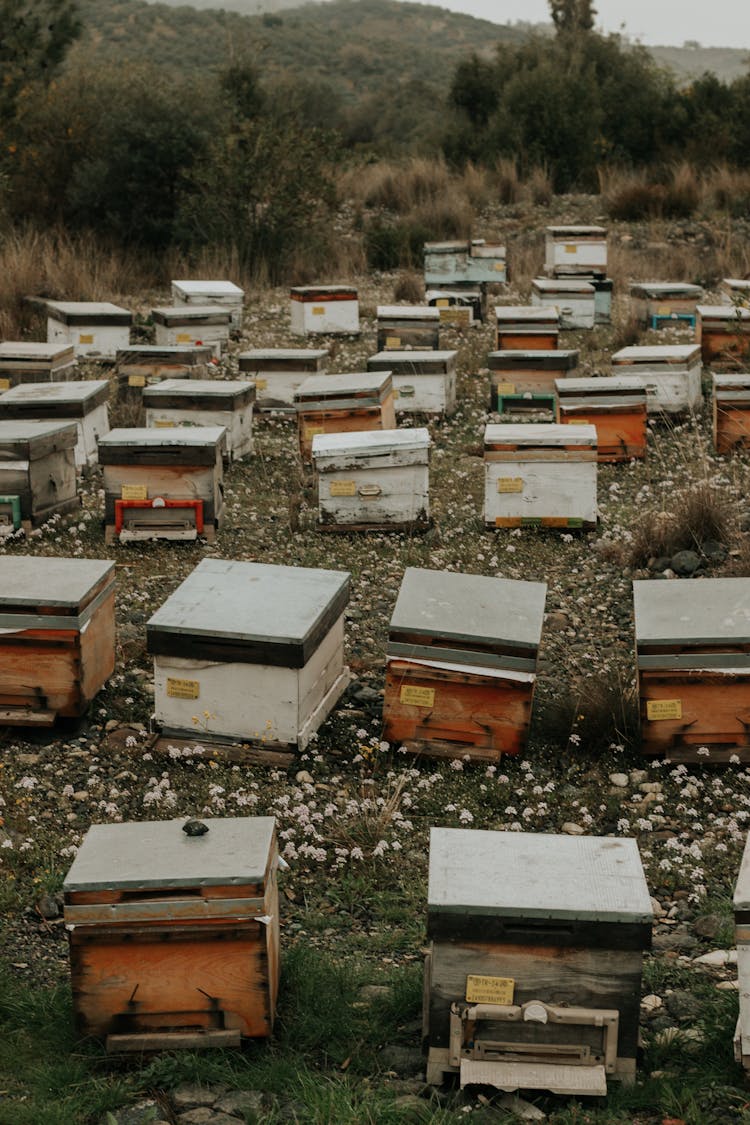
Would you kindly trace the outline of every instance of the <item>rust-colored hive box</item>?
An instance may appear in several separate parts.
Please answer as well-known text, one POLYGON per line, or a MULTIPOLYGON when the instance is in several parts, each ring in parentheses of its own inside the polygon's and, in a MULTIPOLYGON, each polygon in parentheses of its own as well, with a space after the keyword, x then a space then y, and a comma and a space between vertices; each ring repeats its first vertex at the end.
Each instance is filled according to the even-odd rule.
POLYGON ((739 305, 716 306, 700 305, 697 308, 697 340, 700 345, 704 364, 719 363, 735 364, 750 359, 750 308, 739 305))
POLYGON ((303 461, 308 462, 312 460, 312 442, 315 434, 322 434, 396 428, 395 405, 391 372, 387 370, 363 373, 311 376, 294 392, 294 401, 298 419, 298 431, 300 452, 303 461))
POLYGON ((275 822, 273 817, 208 819, 194 836, 183 831, 184 820, 92 825, 64 882, 64 916, 69 939, 74 1012, 78 1033, 103 1039, 111 1052, 240 1045, 243 1039, 269 1037, 273 1026, 279 975, 279 919, 275 822))
POLYGON ((738 448, 745 449, 750 445, 750 374, 714 374, 712 376, 713 424, 713 435, 714 447, 719 454, 727 454, 738 448))
POLYGON ((78 718, 84 714, 89 704, 112 673, 115 659, 114 563, 102 560, 43 557, 7 556, 0 559, 0 725, 51 726, 57 717, 78 718))
POLYGON ((490 407, 500 413, 513 413, 543 409, 555 412, 555 381, 577 368, 579 357, 578 350, 531 350, 511 349, 489 353, 487 362, 490 372, 490 407))
POLYGON ((406 570, 389 629, 384 706, 384 737, 390 741, 405 745, 409 751, 440 757, 462 757, 497 762, 503 754, 518 754, 525 744, 529 727, 546 593, 546 584, 412 568, 406 570))
POLYGON ((543 351, 556 349, 559 343, 560 315, 556 306, 495 306, 496 330, 496 347, 498 351, 519 349, 543 351))
POLYGON ((638 376, 611 376, 613 377, 557 379, 555 383, 557 398, 557 422, 561 424, 591 424, 597 428, 597 461, 602 462, 615 462, 645 458, 647 443, 647 392, 644 380, 638 376))

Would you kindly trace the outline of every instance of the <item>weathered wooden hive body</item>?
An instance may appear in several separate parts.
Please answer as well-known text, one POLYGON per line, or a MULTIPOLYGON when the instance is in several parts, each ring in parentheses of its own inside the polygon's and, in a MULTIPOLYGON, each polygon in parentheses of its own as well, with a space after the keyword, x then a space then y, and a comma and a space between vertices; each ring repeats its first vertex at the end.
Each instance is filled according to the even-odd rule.
POLYGON ((487 362, 490 372, 490 408, 502 413, 544 409, 555 411, 555 380, 576 369, 580 353, 576 350, 530 350, 513 349, 489 353, 487 362))
POLYGON ((560 318, 559 311, 553 307, 529 305, 531 306, 495 306, 496 332, 496 347, 498 351, 513 350, 525 350, 544 351, 557 349, 559 342, 560 318))
POLYGON ((201 535, 212 541, 223 519, 223 459, 226 449, 226 430, 220 426, 115 429, 99 442, 99 461, 102 466, 105 495, 105 537, 108 542, 116 538, 122 541, 162 539, 192 540, 201 535))
POLYGON ((606 276, 607 267, 607 233, 604 228, 596 226, 548 226, 545 235, 545 272, 552 277, 560 277, 581 274, 606 276))
POLYGON ((47 344, 72 345, 77 356, 114 360, 117 351, 129 347, 132 312, 108 302, 67 302, 48 300, 46 304, 47 318, 47 344))
POLYGON ((358 291, 355 287, 344 285, 331 285, 329 286, 315 286, 293 287, 290 292, 291 333, 295 335, 357 335, 360 331, 358 291))
POLYGON ((426 243, 424 247, 424 273, 426 286, 430 288, 434 285, 451 285, 458 282, 477 284, 502 284, 507 280, 506 259, 506 249, 503 244, 477 239, 426 243))
POLYGON ((750 1070, 750 833, 745 845, 735 889, 733 902, 735 927, 735 940, 737 951, 737 983, 739 994, 739 1011, 734 1040, 734 1049, 735 1061, 746 1070, 750 1070))
POLYGON ((727 299, 727 303, 746 305, 750 305, 750 279, 724 278, 720 286, 720 291, 723 297, 727 299))
POLYGON ((0 391, 5 391, 18 384, 63 381, 74 377, 77 369, 75 350, 71 344, 50 344, 46 343, 5 341, 0 344, 0 391))
POLYGON ((206 818, 204 834, 188 835, 183 831, 184 820, 93 825, 88 831, 64 883, 64 915, 69 941, 74 1013, 78 1034, 103 1039, 109 1052, 139 1052, 162 1049, 239 1046, 243 1039, 269 1037, 273 1028, 279 977, 279 912, 277 878, 278 857, 274 817, 206 818))
POLYGON ((109 431, 108 403, 110 394, 110 380, 76 381, 20 384, 0 396, 0 419, 31 420, 45 420, 74 423, 77 428, 77 442, 75 448, 75 463, 80 468, 97 462, 98 439, 109 431))
POLYGON ((253 453, 253 436, 252 427, 255 384, 249 381, 225 380, 164 380, 143 390, 143 402, 146 409, 146 427, 162 428, 192 426, 219 426, 226 428, 226 449, 229 460, 238 460, 253 453))
POLYGON ((487 285, 492 284, 496 285, 505 283, 507 279, 506 248, 504 244, 493 242, 489 242, 483 239, 474 239, 469 242, 466 281, 487 285))
POLYGON ((651 946, 652 906, 636 841, 630 839, 435 828, 431 829, 427 918, 429 949, 425 966, 424 1017, 428 1045, 427 1082, 440 1084, 445 1074, 458 1073, 461 1085, 493 1085, 503 1090, 538 1089, 565 1095, 606 1095, 608 1079, 635 1079, 643 954, 651 946))
POLYGON ((484 438, 485 492, 484 518, 487 527, 541 526, 563 528, 595 528, 597 520, 597 429, 591 425, 525 424, 491 424, 486 427, 484 438))
POLYGON ((661 582, 647 580, 634 582, 635 635, 641 718, 641 741, 643 753, 680 761, 702 761, 701 748, 709 749, 709 761, 725 761, 733 754, 750 761, 750 578, 714 578, 661 582))
POLYGON ((696 337, 701 349, 704 364, 744 362, 750 360, 750 308, 739 305, 716 306, 698 305, 696 337))
POLYGON ((457 352, 432 350, 396 351, 381 351, 367 360, 367 371, 391 371, 396 413, 420 413, 437 416, 453 414, 456 406, 456 376, 457 352))
POLYGON ((155 328, 155 342, 157 346, 164 347, 178 345, 195 345, 206 344, 212 346, 214 357, 219 358, 228 344, 232 321, 232 310, 220 305, 182 305, 154 308, 151 313, 155 328))
POLYGON ((430 306, 377 306, 377 346, 379 350, 398 350, 406 348, 429 349, 437 349, 439 345, 440 315, 438 308, 430 306))
POLYGON ((39 526, 56 514, 63 515, 80 507, 80 499, 76 491, 76 473, 75 452, 78 436, 76 424, 55 421, 0 420, 0 534, 6 534, 22 527, 27 531, 39 526))
POLYGON ((702 401, 701 378, 702 369, 700 347, 694 343, 689 345, 639 346, 626 347, 611 356, 613 375, 637 375, 643 378, 647 389, 647 407, 649 415, 682 414, 700 408, 702 401))
POLYGON ((416 753, 442 757, 462 757, 495 762, 504 754, 519 754, 526 742, 531 712, 546 593, 545 584, 410 568, 406 570, 389 628, 384 705, 384 737, 416 753))
POLYGON ((612 376, 599 378, 562 378, 555 381, 557 400, 557 422, 563 424, 591 424, 597 428, 597 458, 599 462, 615 462, 645 458, 647 443, 647 393, 644 379, 639 376, 612 376))
POLYGON ((4 725, 51 726, 58 717, 81 718, 95 695, 113 672, 115 660, 115 564, 109 561, 50 557, 0 557, 0 722, 4 725))
POLYGON ((702 287, 693 284, 676 282, 647 282, 632 284, 630 288, 631 304, 634 316, 642 325, 655 329, 683 322, 694 326, 696 319, 696 308, 704 295, 702 287))
POLYGON ((333 375, 311 376, 295 391, 294 399, 298 417, 299 442, 302 461, 309 462, 312 456, 312 439, 317 434, 323 434, 396 428, 393 386, 390 370, 373 372, 333 375))
POLYGON ((411 428, 402 430, 384 430, 318 435, 313 438, 312 457, 317 479, 320 527, 327 530, 402 529, 417 529, 429 526, 429 460, 431 441, 428 429, 411 428))
POLYGON ((589 281, 573 278, 537 278, 532 280, 531 289, 532 304, 536 306, 556 308, 559 312, 561 329, 592 329, 595 323, 595 288, 589 281))
POLYGON ((240 328, 242 323, 244 294, 244 290, 229 280, 172 280, 171 285, 171 294, 174 305, 220 305, 230 310, 233 328, 240 328))
POLYGON ((714 374, 712 376, 713 430, 713 440, 716 451, 721 454, 727 454, 738 448, 744 449, 750 446, 750 373, 736 374, 714 374))
POLYGON ((344 612, 349 596, 349 574, 344 572, 209 559, 202 561, 147 623, 147 647, 154 657, 156 720, 166 734, 195 736, 194 715, 206 716, 202 740, 231 739, 273 746, 278 744, 304 749, 337 702, 349 682, 349 674, 344 662, 344 612))
POLYGON ((239 370, 244 375, 252 378, 256 386, 256 407, 260 412, 279 410, 294 415, 294 393, 310 375, 324 375, 329 354, 326 349, 249 349, 238 355, 239 370))
POLYGON ((470 283, 443 285, 432 284, 426 292, 425 299, 427 304, 438 309, 441 323, 456 328, 467 328, 484 320, 484 308, 485 302, 481 287, 470 283))
POLYGON ((152 386, 166 379, 206 378, 213 368, 214 350, 210 344, 196 345, 181 344, 172 346, 134 345, 117 352, 115 363, 118 399, 138 407, 142 406, 142 392, 145 387, 152 386))

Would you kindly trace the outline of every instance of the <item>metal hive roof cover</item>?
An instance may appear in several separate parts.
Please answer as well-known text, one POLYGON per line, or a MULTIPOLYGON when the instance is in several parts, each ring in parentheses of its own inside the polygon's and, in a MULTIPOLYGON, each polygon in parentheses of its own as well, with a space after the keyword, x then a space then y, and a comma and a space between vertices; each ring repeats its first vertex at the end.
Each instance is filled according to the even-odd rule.
POLYGON ((99 438, 99 447, 146 447, 161 448, 171 446, 187 447, 194 446, 203 447, 216 445, 222 441, 226 432, 223 426, 191 426, 187 427, 153 428, 140 427, 115 429, 99 438))
POLYGON ((177 395, 188 400, 199 396, 212 397, 219 399, 231 399, 247 390, 254 390, 255 386, 253 382, 245 380, 217 379, 165 379, 144 391, 144 397, 150 400, 177 395))
POLYGON ((559 322, 559 312, 553 308, 542 307, 535 305, 527 306, 523 305, 513 306, 495 306, 495 315, 498 322, 512 322, 529 321, 532 325, 537 323, 547 324, 559 322))
POLYGON ((666 297, 671 295, 680 296, 693 296, 700 297, 703 293, 702 287, 691 283, 679 282, 640 282, 631 284, 631 294, 636 296, 643 295, 649 297, 666 297))
POLYGON ((739 390, 745 390, 750 388, 750 373, 737 373, 731 374, 714 372, 712 375, 712 382, 714 390, 720 392, 734 389, 739 390))
POLYGON ((517 444, 522 448, 518 451, 522 455, 524 447, 561 445, 566 446, 579 445, 583 447, 595 447, 597 443, 596 426, 583 424, 579 425, 546 423, 530 423, 528 424, 488 424, 485 429, 484 441, 486 445, 508 445, 517 444))
POLYGON ((425 428, 410 428, 406 429, 361 431, 314 435, 312 447, 313 457, 368 456, 375 456, 401 450, 428 449, 431 444, 429 431, 425 428))
POLYGON ((202 836, 189 837, 182 830, 186 817, 166 821, 93 825, 88 831, 64 882, 65 892, 150 887, 180 887, 222 885, 262 884, 268 865, 275 826, 274 817, 202 818, 210 830, 202 836))
POLYGON ((65 438, 64 445, 74 446, 77 441, 77 429, 75 423, 64 420, 53 421, 11 420, 0 420, 0 443, 10 446, 14 444, 28 443, 32 445, 44 438, 65 438))
POLYGON ((377 306, 376 314, 378 319, 415 320, 424 320, 439 321, 440 317, 439 310, 432 306, 412 305, 414 306, 377 306))
POLYGON ((224 317, 228 323, 231 318, 231 312, 225 305, 217 304, 206 304, 204 305, 184 305, 155 307, 151 310, 154 317, 167 321, 173 319, 198 321, 204 318, 213 317, 224 317))
POLYGON ((750 308, 739 305, 697 305, 697 312, 703 320, 713 319, 731 321, 750 321, 750 308))
POLYGON ((46 300, 45 304, 48 310, 78 317, 88 315, 93 317, 102 316, 113 316, 118 314, 124 317, 130 318, 132 314, 128 310, 109 302, 69 302, 53 300, 46 300))
POLYGON ((684 345, 643 345, 626 347, 613 354, 611 358, 613 364, 666 363, 673 363, 688 362, 700 357, 700 345, 694 344, 684 345))
POLYGON ((3 341, 0 345, 0 359, 46 359, 53 360, 59 357, 64 357, 71 353, 72 345, 57 343, 3 341))
POLYGON ((683 579, 678 582, 643 580, 633 582, 636 643, 642 645, 681 643, 688 644, 725 643, 740 644, 750 641, 750 578, 712 578, 708 579, 683 579))
POLYGON ((0 400, 4 404, 35 404, 39 403, 50 404, 81 404, 101 393, 105 389, 109 387, 109 380, 79 380, 77 381, 20 384, 3 393, 0 400))
POLYGON ((565 279, 554 279, 538 278, 532 280, 532 287, 542 293, 561 293, 587 297, 595 295, 595 288, 590 282, 583 280, 565 279))
POLYGON ((725 278, 721 280, 723 285, 739 291, 750 291, 750 279, 725 278))
POLYGON ((580 235, 585 236, 606 236, 607 230, 600 226, 568 225, 553 225, 546 228, 547 233, 554 236, 580 235))
POLYGON ((93 587, 110 572, 114 573, 114 563, 107 560, 62 558, 39 556, 2 556, 0 560, 0 606, 51 606, 75 609, 85 600, 93 587))
POLYGON ((172 280, 171 284, 176 291, 187 296, 205 296, 214 295, 222 297, 235 297, 240 299, 244 298, 244 291, 240 287, 228 280, 172 280))
POLYGON ((340 392, 344 396, 349 393, 375 392, 380 393, 387 385, 391 377, 391 371, 374 371, 376 372, 353 373, 326 375, 311 375, 295 390, 295 399, 315 398, 321 395, 327 396, 334 395, 340 392))
POLYGON ((327 357, 329 353, 326 349, 291 349, 271 348, 269 349, 252 349, 244 351, 238 354, 238 360, 280 360, 287 359, 291 360, 320 359, 327 357))
POLYGON ((117 355, 118 361, 125 357, 145 357, 169 355, 171 357, 193 356, 200 353, 213 354, 211 346, 203 344, 167 344, 157 345, 131 344, 127 348, 118 350, 117 355))
POLYGON ((536 649, 540 642, 547 586, 543 583, 519 581, 417 568, 406 568, 390 625, 391 632, 412 632, 434 637, 467 641, 502 641, 513 646, 536 649))
POLYGON ((430 913, 485 915, 612 922, 652 922, 652 906, 636 841, 630 838, 586 837, 547 834, 432 828, 430 838, 428 909, 430 913))
POLYGON ((559 394, 578 394, 587 392, 604 393, 646 393, 646 383, 640 375, 631 375, 619 376, 615 375, 598 377, 555 379, 555 385, 559 394))
POLYGON ((395 350, 380 351, 367 359, 368 365, 374 369, 383 368, 387 369, 392 365, 395 370, 404 366, 422 364, 441 365, 448 370, 455 365, 458 353, 454 350, 395 350))

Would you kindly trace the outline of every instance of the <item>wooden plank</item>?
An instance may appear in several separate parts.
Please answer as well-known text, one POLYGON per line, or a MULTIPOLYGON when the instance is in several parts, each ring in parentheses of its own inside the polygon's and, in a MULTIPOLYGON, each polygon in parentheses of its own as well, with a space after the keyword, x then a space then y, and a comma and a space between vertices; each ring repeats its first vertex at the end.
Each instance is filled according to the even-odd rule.
POLYGON ((727 754, 750 755, 750 673, 720 673, 701 671, 681 674, 642 671, 638 674, 641 711, 641 749, 644 754, 674 758, 679 752, 686 761, 702 761, 706 757, 697 753, 701 746, 727 754), (680 718, 648 719, 648 703, 654 700, 679 702, 680 718))
MULTIPOLYGON (((169 757, 172 749, 195 754, 198 749, 203 748, 203 758, 249 765, 258 765, 273 768, 286 769, 290 767, 296 758, 296 747, 291 748, 289 744, 273 742, 251 742, 241 743, 220 741, 209 736, 191 739, 163 734, 156 734, 147 745, 148 752, 169 757)), ((140 756, 144 751, 143 745, 137 745, 132 751, 140 756)))
POLYGON ((105 1048, 108 1054, 174 1050, 199 1050, 207 1048, 218 1048, 239 1047, 241 1043, 240 1032, 236 1030, 216 1029, 205 1029, 198 1031, 188 1032, 144 1033, 129 1035, 108 1035, 105 1042, 105 1048))

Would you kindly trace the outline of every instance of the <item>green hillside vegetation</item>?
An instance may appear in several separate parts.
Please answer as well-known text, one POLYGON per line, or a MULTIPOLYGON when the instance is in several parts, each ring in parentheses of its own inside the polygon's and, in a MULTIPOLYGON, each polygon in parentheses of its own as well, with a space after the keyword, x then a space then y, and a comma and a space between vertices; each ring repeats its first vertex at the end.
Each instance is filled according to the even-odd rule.
POLYGON ((745 75, 750 64, 750 49, 740 49, 728 47, 686 47, 662 46, 649 47, 650 52, 661 66, 668 67, 674 74, 680 83, 696 79, 706 72, 714 73, 721 81, 729 83, 745 75))

